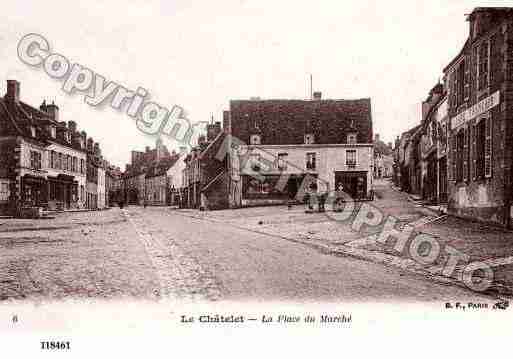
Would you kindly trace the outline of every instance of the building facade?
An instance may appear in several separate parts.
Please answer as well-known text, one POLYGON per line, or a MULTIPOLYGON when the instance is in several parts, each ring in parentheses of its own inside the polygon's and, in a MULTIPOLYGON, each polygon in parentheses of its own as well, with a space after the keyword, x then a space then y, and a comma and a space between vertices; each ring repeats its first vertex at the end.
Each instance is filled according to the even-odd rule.
MULTIPOLYGON (((243 100, 231 101, 229 112, 224 115, 224 132, 227 136, 223 140, 228 146, 220 144, 221 150, 232 149, 227 152, 229 160, 225 165, 227 176, 219 170, 215 180, 222 184, 226 181, 227 205, 233 207, 284 203, 290 201, 302 201, 305 194, 325 194, 331 191, 342 190, 356 200, 372 200, 373 161, 373 141, 371 107, 370 99, 352 100, 323 100, 320 93, 315 93, 313 100, 243 100)), ((218 163, 226 159, 216 150, 218 163)))
POLYGON ((476 8, 468 17, 469 35, 463 49, 444 70, 448 96, 448 111, 450 120, 448 162, 448 209, 451 214, 511 227, 512 209, 511 205, 512 199, 513 121, 513 8, 476 8))
POLYGON ((7 80, 7 94, 0 101, 0 212, 17 216, 23 208, 43 208, 49 210, 81 209, 87 207, 87 166, 86 133, 78 131, 75 121, 60 121, 58 106, 44 103, 37 109, 21 101, 20 96, 20 83, 14 80, 7 80))
POLYGON ((185 154, 185 148, 180 148, 180 154, 174 151, 170 152, 159 137, 153 150, 148 145, 144 151, 131 151, 131 162, 126 165, 125 171, 121 176, 121 186, 122 196, 124 203, 135 205, 163 205, 178 204, 180 192, 182 185, 183 170, 186 166, 182 159, 185 154))

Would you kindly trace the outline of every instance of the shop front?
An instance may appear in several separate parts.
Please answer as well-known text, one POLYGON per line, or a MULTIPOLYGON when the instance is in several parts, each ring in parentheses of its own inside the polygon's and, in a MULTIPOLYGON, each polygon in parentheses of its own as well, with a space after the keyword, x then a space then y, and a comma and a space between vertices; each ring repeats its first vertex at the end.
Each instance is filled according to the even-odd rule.
POLYGON ((354 200, 363 200, 370 199, 367 189, 367 178, 368 172, 364 171, 335 171, 335 189, 341 189, 346 193, 354 200))
POLYGON ((52 210, 59 210, 76 208, 78 203, 78 183, 73 176, 62 174, 53 177, 48 175, 48 208, 52 210))
POLYGON ((272 204, 282 204, 286 203, 290 200, 302 201, 305 193, 317 192, 317 174, 296 173, 283 175, 279 174, 269 174, 257 176, 246 175, 242 175, 242 200, 244 206, 272 204))
POLYGON ((47 207, 48 203, 47 196, 47 182, 44 177, 40 177, 29 175, 28 174, 21 177, 21 207, 47 207))

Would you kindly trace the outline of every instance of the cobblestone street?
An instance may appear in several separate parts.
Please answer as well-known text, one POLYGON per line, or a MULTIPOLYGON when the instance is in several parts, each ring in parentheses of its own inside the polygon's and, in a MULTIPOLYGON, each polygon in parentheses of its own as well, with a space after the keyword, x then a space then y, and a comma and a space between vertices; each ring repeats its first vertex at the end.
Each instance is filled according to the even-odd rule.
MULTIPOLYGON (((222 300, 355 301, 387 302, 400 300, 409 301, 438 301, 474 299, 486 300, 490 299, 460 288, 431 281, 423 277, 395 268, 353 258, 332 255, 300 241, 306 238, 336 245, 357 241, 360 235, 352 231, 348 225, 332 221, 323 214, 306 214, 303 207, 297 206, 290 211, 283 207, 265 207, 226 211, 204 212, 171 209, 167 207, 132 207, 122 210, 115 208, 105 211, 60 214, 55 219, 39 220, 3 220, 0 225, 0 245, 3 255, 0 261, 0 296, 2 300, 25 299, 43 300, 69 298, 168 298, 187 301, 222 300)), ((423 214, 420 210, 409 214, 413 217, 423 214)))

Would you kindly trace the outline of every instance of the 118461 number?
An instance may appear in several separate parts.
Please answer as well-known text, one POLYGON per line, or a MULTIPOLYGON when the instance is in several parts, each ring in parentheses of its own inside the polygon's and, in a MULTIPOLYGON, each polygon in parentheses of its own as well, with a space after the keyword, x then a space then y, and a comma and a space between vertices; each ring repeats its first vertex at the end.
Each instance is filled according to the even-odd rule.
POLYGON ((69 350, 70 348, 70 342, 68 341, 58 342, 60 341, 41 341, 41 349, 44 350, 69 350))

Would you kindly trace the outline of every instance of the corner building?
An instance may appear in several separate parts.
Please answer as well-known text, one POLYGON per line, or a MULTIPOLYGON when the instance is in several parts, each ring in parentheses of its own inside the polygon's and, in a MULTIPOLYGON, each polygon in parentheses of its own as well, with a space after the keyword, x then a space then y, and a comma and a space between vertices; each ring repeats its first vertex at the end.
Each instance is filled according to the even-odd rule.
POLYGON ((444 70, 448 102, 448 114, 450 121, 448 136, 449 151, 447 164, 448 182, 448 212, 453 215, 510 227, 513 214, 512 202, 513 120, 513 8, 475 8, 467 18, 469 26, 469 35, 461 51, 444 70))

